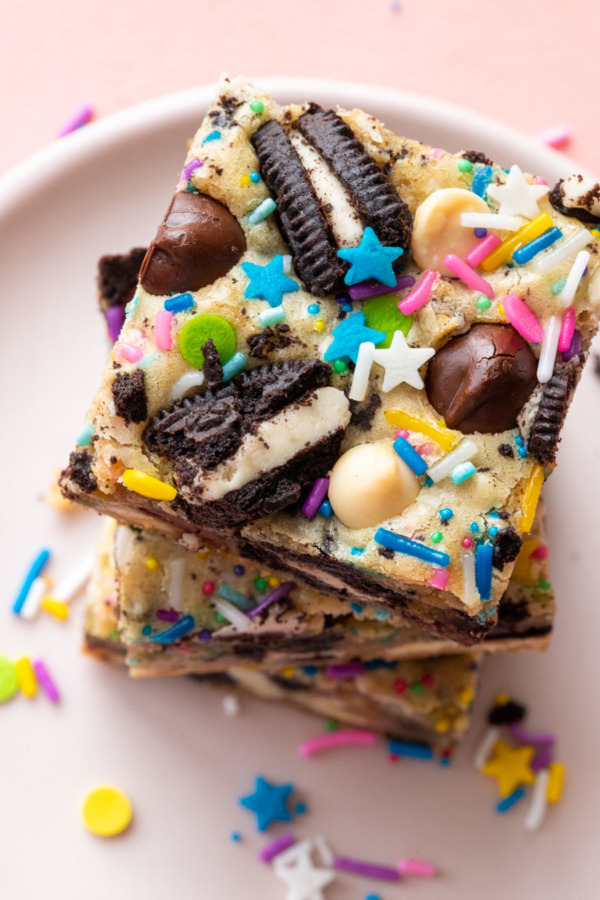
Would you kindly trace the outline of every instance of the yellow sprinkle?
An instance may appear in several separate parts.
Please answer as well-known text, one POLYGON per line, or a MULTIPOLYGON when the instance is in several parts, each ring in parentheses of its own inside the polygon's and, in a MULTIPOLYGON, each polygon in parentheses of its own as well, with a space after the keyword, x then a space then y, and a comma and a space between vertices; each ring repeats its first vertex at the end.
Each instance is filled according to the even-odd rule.
POLYGON ((457 693, 457 699, 460 705, 466 708, 471 704, 474 698, 474 690, 470 687, 466 687, 457 693))
POLYGON ((33 668, 29 659, 25 657, 18 660, 15 665, 20 689, 24 695, 31 698, 36 696, 37 690, 37 682, 33 668))
POLYGON ((596 239, 600 239, 600 232, 598 229, 594 228, 591 229, 591 233, 596 239))
POLYGON ((491 272, 510 260, 514 252, 521 246, 538 237, 554 225, 553 221, 548 213, 542 213, 506 239, 480 263, 480 267, 486 272, 491 272))
POLYGON ((151 557, 146 560, 146 566, 148 570, 153 571, 157 570, 159 568, 160 564, 158 560, 151 557))
POLYGON ((127 469, 123 474, 122 479, 123 483, 128 489, 148 498, 161 501, 171 501, 175 499, 177 492, 176 488, 161 481, 139 470, 131 469, 127 469))
POLYGON ((250 176, 247 174, 243 174, 240 179, 240 184, 242 187, 246 187, 250 185, 252 182, 250 176))
POLYGON ((435 730, 439 733, 444 733, 449 730, 451 725, 450 721, 446 718, 442 718, 437 720, 435 724, 435 730))
POLYGON ((314 325, 315 330, 322 332, 325 330, 326 326, 325 322, 321 320, 317 320, 314 325))
POLYGON ((533 580, 531 568, 531 554, 536 550, 539 545, 539 541, 533 538, 529 538, 524 540, 513 570, 512 577, 521 582, 530 582, 533 580))
POLYGON ((521 532, 529 532, 533 524, 542 486, 544 482, 544 471, 541 465, 536 464, 533 468, 526 484, 522 502, 522 513, 519 526, 521 532))
POLYGON ((67 604, 61 601, 58 601, 49 595, 47 595, 42 599, 40 607, 59 620, 66 620, 69 615, 69 609, 67 604))
POLYGON ((501 301, 500 301, 497 306, 498 313, 502 316, 506 316, 505 312, 504 307, 501 301))
POLYGON ((462 435, 448 429, 443 425, 433 425, 400 410, 391 409, 385 412, 385 417, 389 424, 411 431, 415 431, 431 438, 439 444, 443 450, 449 451, 462 439, 462 435))
POLYGON ((205 551, 199 551, 197 554, 197 558, 201 560, 208 558, 210 554, 208 550, 203 550, 205 551))
POLYGON ((562 796, 565 772, 565 767, 563 763, 554 762, 549 767, 549 779, 547 787, 547 801, 554 804, 559 802, 562 796))
POLYGON ((290 666, 286 667, 284 667, 281 671, 282 676, 287 678, 291 678, 294 677, 295 672, 295 668, 290 666))
POLYGON ((281 580, 278 577, 272 576, 268 578, 268 582, 269 586, 274 588, 279 586, 281 584, 281 580))
POLYGON ((503 692, 496 695, 494 702, 496 706, 502 706, 507 704, 510 702, 510 698, 508 694, 503 692))
POLYGON ((130 824, 132 817, 132 808, 128 797, 120 790, 111 786, 101 786, 91 791, 85 798, 82 809, 82 815, 84 823, 90 832, 100 837, 109 837, 119 834, 130 824))

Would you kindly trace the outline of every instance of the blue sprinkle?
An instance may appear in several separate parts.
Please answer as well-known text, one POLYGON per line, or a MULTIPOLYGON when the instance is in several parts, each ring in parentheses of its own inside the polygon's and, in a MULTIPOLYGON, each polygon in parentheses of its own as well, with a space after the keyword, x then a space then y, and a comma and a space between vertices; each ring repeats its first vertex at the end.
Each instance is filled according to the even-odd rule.
POLYGON ((202 144, 216 140, 221 137, 221 132, 218 130, 213 130, 203 139, 202 144))
POLYGON ((241 610, 247 610, 252 609, 256 604, 243 594, 234 589, 233 587, 226 583, 219 585, 217 590, 217 594, 228 601, 232 603, 241 610))
POLYGON ((433 758, 433 751, 430 747, 421 744, 392 740, 388 744, 389 751, 392 755, 428 760, 433 758))
POLYGON ((475 228, 474 230, 474 234, 478 239, 482 239, 487 236, 487 229, 485 228, 475 228))
POLYGON ((434 483, 432 479, 428 476, 426 476, 423 482, 423 486, 428 487, 432 487, 434 483))
POLYGON ((443 568, 447 567, 450 562, 450 557, 447 553, 435 550, 417 542, 383 528, 378 528, 374 537, 375 542, 396 552, 400 552, 405 554, 439 566, 443 568))
POLYGON ((240 352, 236 352, 231 358, 223 367, 222 381, 225 382, 231 379, 245 368, 247 360, 244 354, 240 352))
POLYGON ((472 522, 469 527, 471 532, 474 533, 479 533, 480 529, 479 525, 475 522, 472 522))
POLYGON ((364 554, 366 549, 357 547, 352 547, 350 552, 352 556, 359 556, 364 554))
POLYGON ((93 424, 89 422, 86 422, 76 439, 76 445, 84 447, 89 446, 91 439, 95 433, 95 428, 93 424))
POLYGON ((233 842, 240 842, 242 838, 241 834, 238 832, 233 832, 230 837, 233 842))
POLYGON ((447 757, 442 757, 439 762, 440 766, 445 767, 447 767, 451 765, 451 759, 447 757))
POLYGON ((195 619, 190 615, 186 615, 171 627, 160 633, 153 635, 151 639, 153 642, 166 643, 171 643, 179 639, 192 630, 195 626, 195 619))
POLYGON ((134 313, 138 306, 139 302, 139 295, 136 293, 130 302, 126 305, 125 310, 126 316, 129 317, 134 313))
POLYGON ((50 557, 50 551, 47 549, 42 549, 38 554, 32 563, 29 570, 26 575, 12 608, 15 614, 20 614, 28 595, 32 585, 36 578, 41 574, 47 563, 50 557))
POLYGON ((532 258, 545 249, 551 246, 562 237, 562 233, 558 227, 552 227, 538 237, 519 248, 513 254, 513 259, 516 264, 523 265, 529 262, 532 258))
POLYGON ((343 312, 352 312, 353 308, 351 304, 342 304, 341 308, 343 312))
POLYGON ((393 442, 393 448, 400 457, 413 472, 418 476, 423 475, 427 469, 427 464, 424 459, 420 455, 404 437, 400 436, 393 442))
POLYGON ((198 635, 199 640, 202 642, 208 642, 212 639, 212 635, 211 631, 207 629, 203 629, 198 635))
POLYGON ((152 354, 146 355, 139 360, 137 364, 138 368, 145 369, 153 365, 159 356, 158 352, 152 354))
POLYGON ((308 676, 315 676, 319 670, 317 666, 311 665, 301 666, 302 671, 308 676))
POLYGON ((491 518, 499 518, 499 515, 497 511, 493 510, 490 510, 487 515, 491 518))
POLYGON ((307 806, 305 803, 301 802, 296 804, 295 811, 297 815, 304 815, 307 811, 307 806))
POLYGON ((476 549, 475 562, 475 578, 478 591, 482 600, 489 600, 491 595, 492 577, 493 545, 489 542, 479 543, 476 549))
POLYGON ((448 508, 442 508, 439 513, 440 517, 443 521, 447 521, 451 520, 454 514, 452 509, 448 508))
POLYGON ((191 180, 188 180, 184 189, 186 193, 191 193, 198 194, 200 193, 191 180))
POLYGON ((276 208, 276 204, 272 198, 267 198, 254 209, 248 216, 248 224, 252 226, 256 225, 264 221, 276 208))
POLYGON ((311 315, 318 315, 320 311, 320 305, 318 304, 312 303, 314 304, 310 304, 307 308, 307 312, 311 315))
POLYGON ((493 177, 493 169, 489 166, 484 166, 477 171, 473 177, 471 187, 472 192, 485 199, 486 190, 493 177))
POLYGON ((263 328, 283 321, 285 320, 286 315, 282 305, 270 308, 269 308, 258 314, 257 319, 259 326, 263 328))
POLYGON ((391 615, 391 611, 386 609, 376 609, 375 616, 378 621, 385 621, 389 619, 391 615))
MULTIPOLYGON (((382 900, 381 896, 380 895, 372 894, 368 894, 370 895, 366 895, 365 900, 382 900)), ((392 2, 391 7, 393 11, 398 11, 400 8, 399 3, 396 7, 392 2)))
POLYGON ((498 802, 496 806, 496 812, 503 813, 507 811, 522 799, 525 797, 526 791, 522 786, 513 791, 510 795, 498 802))
POLYGON ((472 462, 469 461, 458 465, 454 468, 451 474, 451 481, 456 485, 461 484, 476 473, 476 469, 472 462))
POLYGON ((357 602, 352 602, 351 607, 353 611, 354 612, 358 614, 362 613, 364 609, 363 605, 357 602))
POLYGON ((146 636, 150 635, 152 632, 152 626, 148 625, 145 625, 142 629, 142 634, 146 636))
POLYGON ((497 526, 493 526, 489 528, 489 534, 491 537, 495 537, 498 533, 499 530, 497 526))
POLYGON ((164 306, 165 310, 172 313, 176 313, 188 310, 195 306, 194 299, 191 293, 188 292, 176 295, 171 297, 164 301, 164 306))
POLYGON ((258 172, 255 171, 250 173, 250 178, 253 183, 258 183, 260 180, 260 176, 258 172))
POLYGON ((319 508, 317 513, 319 513, 327 518, 331 518, 333 514, 332 506, 329 500, 325 499, 319 508))
POLYGON ((383 669, 395 670, 397 666, 397 660, 392 661, 376 658, 376 659, 368 661, 364 663, 365 667, 368 671, 375 671, 383 669))

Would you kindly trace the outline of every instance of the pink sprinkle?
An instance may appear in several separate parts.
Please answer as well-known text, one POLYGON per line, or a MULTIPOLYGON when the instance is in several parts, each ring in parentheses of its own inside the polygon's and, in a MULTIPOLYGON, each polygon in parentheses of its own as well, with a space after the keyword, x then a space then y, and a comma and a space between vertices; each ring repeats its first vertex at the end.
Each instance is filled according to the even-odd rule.
POLYGON ((575 329, 576 317, 575 310, 572 306, 568 308, 563 312, 557 350, 561 352, 567 351, 569 350, 575 329))
POLYGON ((143 351, 138 347, 126 342, 119 342, 116 346, 117 352, 124 358, 133 363, 137 362, 143 355, 143 351))
POLYGON ((384 285, 381 281, 374 284, 359 284, 352 286, 348 289, 348 293, 351 299, 356 300, 362 300, 367 298, 374 297, 397 292, 413 286, 415 282, 415 277, 406 275, 401 275, 397 277, 395 286, 384 285))
POLYGON ((422 307, 429 301, 433 289, 433 285, 439 276, 438 272, 427 270, 423 275, 413 290, 402 300, 398 303, 398 307, 403 314, 407 315, 411 314, 422 307))
POLYGON ((181 176, 183 180, 188 180, 194 171, 199 167, 203 166, 203 162, 197 158, 194 158, 188 163, 184 166, 181 176))
POLYGON ((534 183, 540 185, 548 185, 548 181, 542 176, 538 175, 534 177, 534 183))
POLYGON ((462 541, 462 545, 465 549, 469 549, 473 546, 473 542, 471 538, 465 537, 462 541))
POLYGON ((428 585, 437 589, 441 590, 445 590, 449 577, 449 572, 446 570, 436 569, 429 580, 428 585))
POLYGON ((77 111, 60 130, 57 135, 57 138, 61 138, 77 130, 91 121, 94 115, 94 110, 92 106, 88 104, 86 104, 77 111))
POLYGON ((156 313, 155 328, 155 339, 158 350, 167 351, 171 349, 172 345, 172 336, 171 332, 173 317, 173 313, 167 311, 162 309, 156 313))
POLYGON ((466 261, 469 265, 474 267, 480 264, 502 241, 496 234, 490 233, 479 241, 471 251, 466 255, 466 261))
POLYGON ((444 154, 444 150, 439 148, 433 148, 430 154, 430 158, 437 160, 439 160, 444 154))
POLYGON ((416 448, 418 453, 421 455, 429 455, 432 451, 432 446, 431 442, 428 442, 416 448))
POLYGON ((298 746, 298 754, 304 757, 310 757, 328 750, 351 745, 368 746, 373 746, 377 740, 377 736, 376 732, 356 730, 342 730, 321 735, 304 742, 298 746))
POLYGON ((332 664, 327 666, 325 671, 327 679, 336 679, 353 678, 365 672, 365 667, 363 663, 349 663, 345 664, 332 664))
POLYGON ((541 545, 534 550, 530 555, 530 559, 546 560, 548 557, 548 549, 547 545, 541 545))
POLYGON ((60 695, 58 689, 51 676, 46 666, 42 660, 33 660, 32 665, 36 677, 39 684, 46 695, 51 702, 56 703, 60 702, 60 695))
POLYGON ((483 294, 491 300, 495 297, 495 292, 491 285, 476 272, 464 261, 454 254, 448 254, 444 260, 445 266, 470 288, 483 294))
POLYGON ((571 130, 566 123, 561 123, 542 132, 537 135, 537 140, 546 145, 552 147, 561 147, 570 141, 572 134, 571 130))
POLYGON ((306 500, 301 509, 302 513, 309 518, 314 517, 326 496, 329 486, 329 478, 318 478, 315 482, 306 500))
POLYGON ((544 329, 535 315, 529 308, 522 299, 514 294, 509 294, 504 298, 502 302, 505 313, 510 322, 515 328, 525 339, 535 343, 542 341, 544 337, 544 329))
POLYGON ((436 875, 436 869, 434 865, 424 860, 408 859, 403 859, 398 862, 397 867, 401 875, 416 876, 428 878, 436 875))
POLYGON ((285 833, 274 840, 265 847, 259 852, 259 860, 265 863, 269 863, 278 855, 295 843, 294 837, 289 833, 285 833))
POLYGON ((405 429, 399 429, 396 433, 396 438, 398 437, 402 437, 406 439, 408 439, 409 435, 409 431, 405 429))

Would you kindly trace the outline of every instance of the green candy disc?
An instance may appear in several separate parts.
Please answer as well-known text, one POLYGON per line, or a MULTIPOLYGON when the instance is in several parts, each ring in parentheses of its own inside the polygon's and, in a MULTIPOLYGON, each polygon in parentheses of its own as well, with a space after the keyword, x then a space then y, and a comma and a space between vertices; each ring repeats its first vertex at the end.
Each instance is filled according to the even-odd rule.
POLYGON ((403 314, 398 308, 399 299, 397 295, 387 294, 368 299, 363 306, 367 327, 385 332, 386 336, 385 340, 377 345, 378 349, 390 347, 394 331, 400 330, 406 338, 412 324, 412 316, 403 314))
POLYGON ((225 364, 234 354, 236 345, 236 334, 231 324, 223 317, 213 314, 200 314, 190 319, 183 328, 179 337, 179 347, 182 357, 192 366, 198 369, 202 369, 204 362, 202 348, 208 339, 212 339, 219 354, 221 363, 225 364))
POLYGON ((4 656, 0 656, 0 703, 11 699, 17 691, 19 686, 16 666, 11 660, 4 656))

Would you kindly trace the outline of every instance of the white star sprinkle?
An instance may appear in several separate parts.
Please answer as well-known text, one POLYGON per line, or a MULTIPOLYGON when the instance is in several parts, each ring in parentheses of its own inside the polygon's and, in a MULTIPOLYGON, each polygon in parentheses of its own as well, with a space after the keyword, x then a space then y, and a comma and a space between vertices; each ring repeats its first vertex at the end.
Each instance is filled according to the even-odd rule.
POLYGON ((329 869, 321 869, 314 866, 310 857, 311 846, 309 841, 307 848, 304 841, 299 847, 303 852, 296 853, 291 864, 274 864, 275 874, 289 886, 286 900, 324 900, 322 891, 335 877, 335 872, 329 869))
POLYGON ((387 392, 404 382, 417 389, 421 389, 425 386, 422 379, 417 370, 434 355, 435 351, 431 348, 410 348, 402 331, 398 330, 394 332, 391 347, 384 349, 375 349, 373 356, 374 361, 382 366, 385 370, 382 391, 387 392))
POLYGON ((525 178, 519 166, 513 164, 504 184, 490 184, 487 189, 487 194, 500 205, 498 214, 511 216, 520 215, 528 219, 533 219, 539 214, 538 203, 539 199, 547 193, 550 188, 546 185, 529 184, 525 178))

